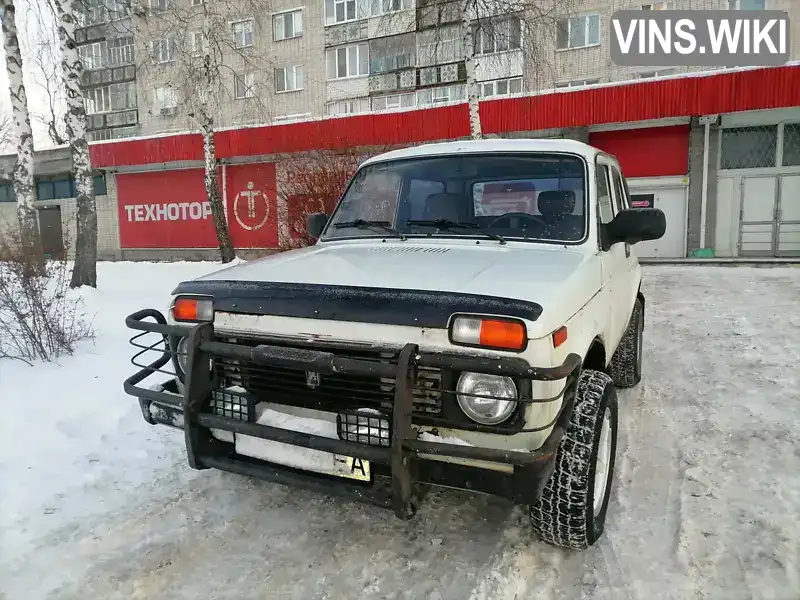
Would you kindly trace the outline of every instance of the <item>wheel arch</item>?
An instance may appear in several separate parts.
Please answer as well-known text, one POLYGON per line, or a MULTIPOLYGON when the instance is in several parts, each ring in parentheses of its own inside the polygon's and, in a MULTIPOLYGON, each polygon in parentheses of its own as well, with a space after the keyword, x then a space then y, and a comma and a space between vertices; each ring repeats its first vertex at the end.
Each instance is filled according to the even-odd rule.
POLYGON ((641 290, 641 283, 637 292, 637 298, 640 302, 642 307, 642 318, 644 318, 645 314, 645 297, 642 291, 641 290))
POLYGON ((584 369, 591 369, 599 371, 604 371, 610 358, 607 354, 604 342, 599 334, 591 342, 585 354, 581 368, 584 369))

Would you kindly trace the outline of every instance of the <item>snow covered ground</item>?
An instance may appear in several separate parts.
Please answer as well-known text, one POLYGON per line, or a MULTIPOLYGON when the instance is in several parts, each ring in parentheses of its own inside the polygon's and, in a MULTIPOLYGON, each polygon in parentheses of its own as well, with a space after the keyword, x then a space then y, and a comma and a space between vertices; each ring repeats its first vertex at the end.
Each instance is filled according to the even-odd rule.
POLYGON ((72 599, 316 598, 501 599, 755 599, 796 600, 800 597, 800 361, 800 268, 645 267, 645 290, 648 297, 644 380, 637 389, 620 392, 621 423, 618 468, 605 537, 583 554, 566 552, 531 541, 524 512, 498 500, 447 490, 432 493, 414 521, 402 522, 380 509, 215 471, 193 471, 186 466, 181 432, 144 423, 134 399, 122 393, 122 380, 131 373, 124 316, 143 306, 161 307, 174 283, 220 267, 209 263, 146 264, 108 263, 99 265, 100 290, 83 292, 95 316, 98 338, 55 366, 0 362, 0 600, 72 599))

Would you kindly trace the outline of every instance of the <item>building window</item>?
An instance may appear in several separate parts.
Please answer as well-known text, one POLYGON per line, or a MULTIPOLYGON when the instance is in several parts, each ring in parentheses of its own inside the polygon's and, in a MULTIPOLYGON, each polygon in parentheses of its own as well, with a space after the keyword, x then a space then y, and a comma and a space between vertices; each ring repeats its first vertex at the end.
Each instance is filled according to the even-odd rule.
POLYGON ((16 198, 15 193, 13 187, 13 183, 9 182, 2 182, 0 185, 0 203, 8 202, 9 203, 16 203, 16 198))
POLYGON ((720 169, 768 168, 776 166, 777 135, 778 125, 769 125, 765 126, 757 126, 723 129, 721 138, 720 169))
POLYGON ((192 56, 198 57, 203 55, 207 46, 205 35, 202 31, 194 31, 188 33, 189 48, 192 56))
POLYGON ((369 59, 369 52, 368 45, 364 43, 355 45, 345 46, 333 49, 327 51, 327 76, 329 80, 361 76, 368 75, 369 59))
POLYGON ((91 88, 84 90, 84 101, 87 114, 94 114, 108 112, 111 110, 110 92, 110 86, 102 86, 104 87, 91 88))
POLYGON ((372 110, 377 111, 413 108, 416 104, 416 94, 414 92, 406 93, 394 94, 372 97, 372 110))
POLYGON ((466 100, 466 89, 465 85, 451 85, 418 90, 417 95, 417 105, 421 107, 450 102, 456 102, 466 100))
POLYGON ((646 71, 640 72, 635 75, 635 78, 643 79, 644 78, 649 78, 662 77, 672 75, 677 73, 677 70, 673 68, 669 68, 667 69, 663 69, 650 71, 646 71))
POLYGON ((327 116, 335 117, 353 114, 367 113, 370 109, 370 98, 355 98, 326 103, 325 109, 327 116))
POLYGON ((670 1, 664 1, 648 4, 642 5, 642 10, 674 10, 674 2, 670 1))
POLYGON ((557 26, 557 49, 561 50, 586 47, 600 44, 600 14, 588 14, 559 20, 557 26))
POLYGON ((416 58, 416 42, 415 35, 411 33, 380 38, 370 41, 369 46, 370 68, 370 74, 386 73, 401 69, 407 69, 414 66, 416 58))
POLYGON ((800 166, 800 123, 784 124, 783 153, 783 166, 800 166))
POLYGON ((175 42, 174 38, 164 38, 166 39, 154 40, 151 43, 151 51, 153 62, 157 64, 165 63, 174 60, 175 48, 175 42))
POLYGON ((493 22, 487 21, 472 27, 474 28, 475 54, 490 54, 494 53, 520 49, 521 45, 521 21, 518 17, 513 17, 493 22))
POLYGON ((162 109, 170 109, 177 108, 178 103, 177 99, 177 95, 172 87, 166 86, 168 87, 157 87, 153 89, 154 108, 158 111, 162 109))
MULTIPOLYGON (((59 199, 74 198, 76 194, 76 187, 74 179, 71 174, 61 175, 36 177, 35 181, 37 200, 54 200, 59 199)), ((93 180, 94 194, 97 196, 107 194, 106 182, 104 173, 94 174, 93 180)))
POLYGON ((91 70, 109 67, 121 66, 134 63, 134 45, 132 36, 117 38, 85 45, 79 47, 79 54, 85 70, 91 70))
POLYGON ((303 89, 303 67, 300 65, 285 67, 275 69, 276 92, 298 91, 303 89))
POLYGON ((293 10, 293 11, 281 13, 273 16, 274 41, 278 41, 294 38, 301 37, 303 33, 302 10, 293 10))
POLYGON ((594 79, 577 80, 566 82, 562 82, 556 83, 555 87, 559 89, 577 87, 586 87, 584 86, 599 84, 601 79, 596 78, 594 79))
POLYGON ((356 0, 325 0, 325 5, 326 25, 330 25, 355 20, 357 17, 357 4, 356 0))
POLYGON ((371 0, 371 16, 379 16, 389 14, 410 8, 408 0, 371 0))
POLYGON ((522 92, 522 77, 517 77, 513 78, 508 78, 485 82, 480 82, 480 96, 484 98, 514 94, 518 94, 522 92))
POLYGON ((170 9, 172 4, 171 0, 150 0, 149 4, 150 8, 150 12, 154 14, 157 13, 164 12, 170 9))
POLYGON ((84 91, 84 101, 87 114, 94 114, 137 108, 135 81, 126 83, 114 84, 93 88, 89 88, 84 91))
POLYGON ((728 0, 729 10, 766 10, 766 0, 728 0))
POLYGON ((254 97, 254 92, 255 78, 254 73, 243 73, 234 75, 234 95, 236 99, 250 98, 254 97))
POLYGON ((108 66, 120 66, 134 63, 134 40, 133 36, 126 36, 107 40, 108 56, 108 66))
POLYGON ((235 48, 239 49, 253 46, 253 19, 249 19, 237 22, 231 24, 234 46, 235 48))

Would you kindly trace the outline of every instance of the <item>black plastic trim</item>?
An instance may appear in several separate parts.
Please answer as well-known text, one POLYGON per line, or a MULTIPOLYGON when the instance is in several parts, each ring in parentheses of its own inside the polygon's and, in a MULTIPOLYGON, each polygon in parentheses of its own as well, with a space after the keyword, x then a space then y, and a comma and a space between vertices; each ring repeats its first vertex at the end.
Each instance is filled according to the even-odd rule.
POLYGON ((194 280, 180 283, 172 294, 210 295, 214 297, 214 310, 228 313, 263 315, 436 328, 447 328, 452 315, 456 313, 481 313, 536 321, 542 313, 542 306, 537 303, 510 298, 440 291, 297 283, 217 280, 194 280))

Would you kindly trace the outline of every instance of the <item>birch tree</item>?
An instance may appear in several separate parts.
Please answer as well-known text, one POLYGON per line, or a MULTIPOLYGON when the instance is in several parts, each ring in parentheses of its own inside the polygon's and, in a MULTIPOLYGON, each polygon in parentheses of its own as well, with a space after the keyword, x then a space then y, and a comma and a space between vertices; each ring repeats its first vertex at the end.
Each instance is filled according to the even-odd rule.
POLYGON ((75 258, 70 285, 74 288, 86 285, 97 287, 96 264, 97 260, 97 217, 92 168, 86 132, 86 112, 81 84, 83 71, 83 66, 78 50, 75 37, 76 27, 76 14, 81 10, 77 0, 51 0, 57 16, 61 61, 60 61, 66 100, 65 129, 69 143, 76 190, 76 225, 75 258))
POLYGON ((14 0, 0 0, 0 7, 2 22, 2 28, 14 128, 17 141, 17 158, 13 175, 13 185, 17 201, 18 220, 22 242, 32 254, 34 264, 41 268, 45 266, 38 226, 38 217, 35 206, 35 191, 33 167, 34 153, 33 136, 23 75, 23 61, 19 41, 16 20, 16 9, 14 0))

